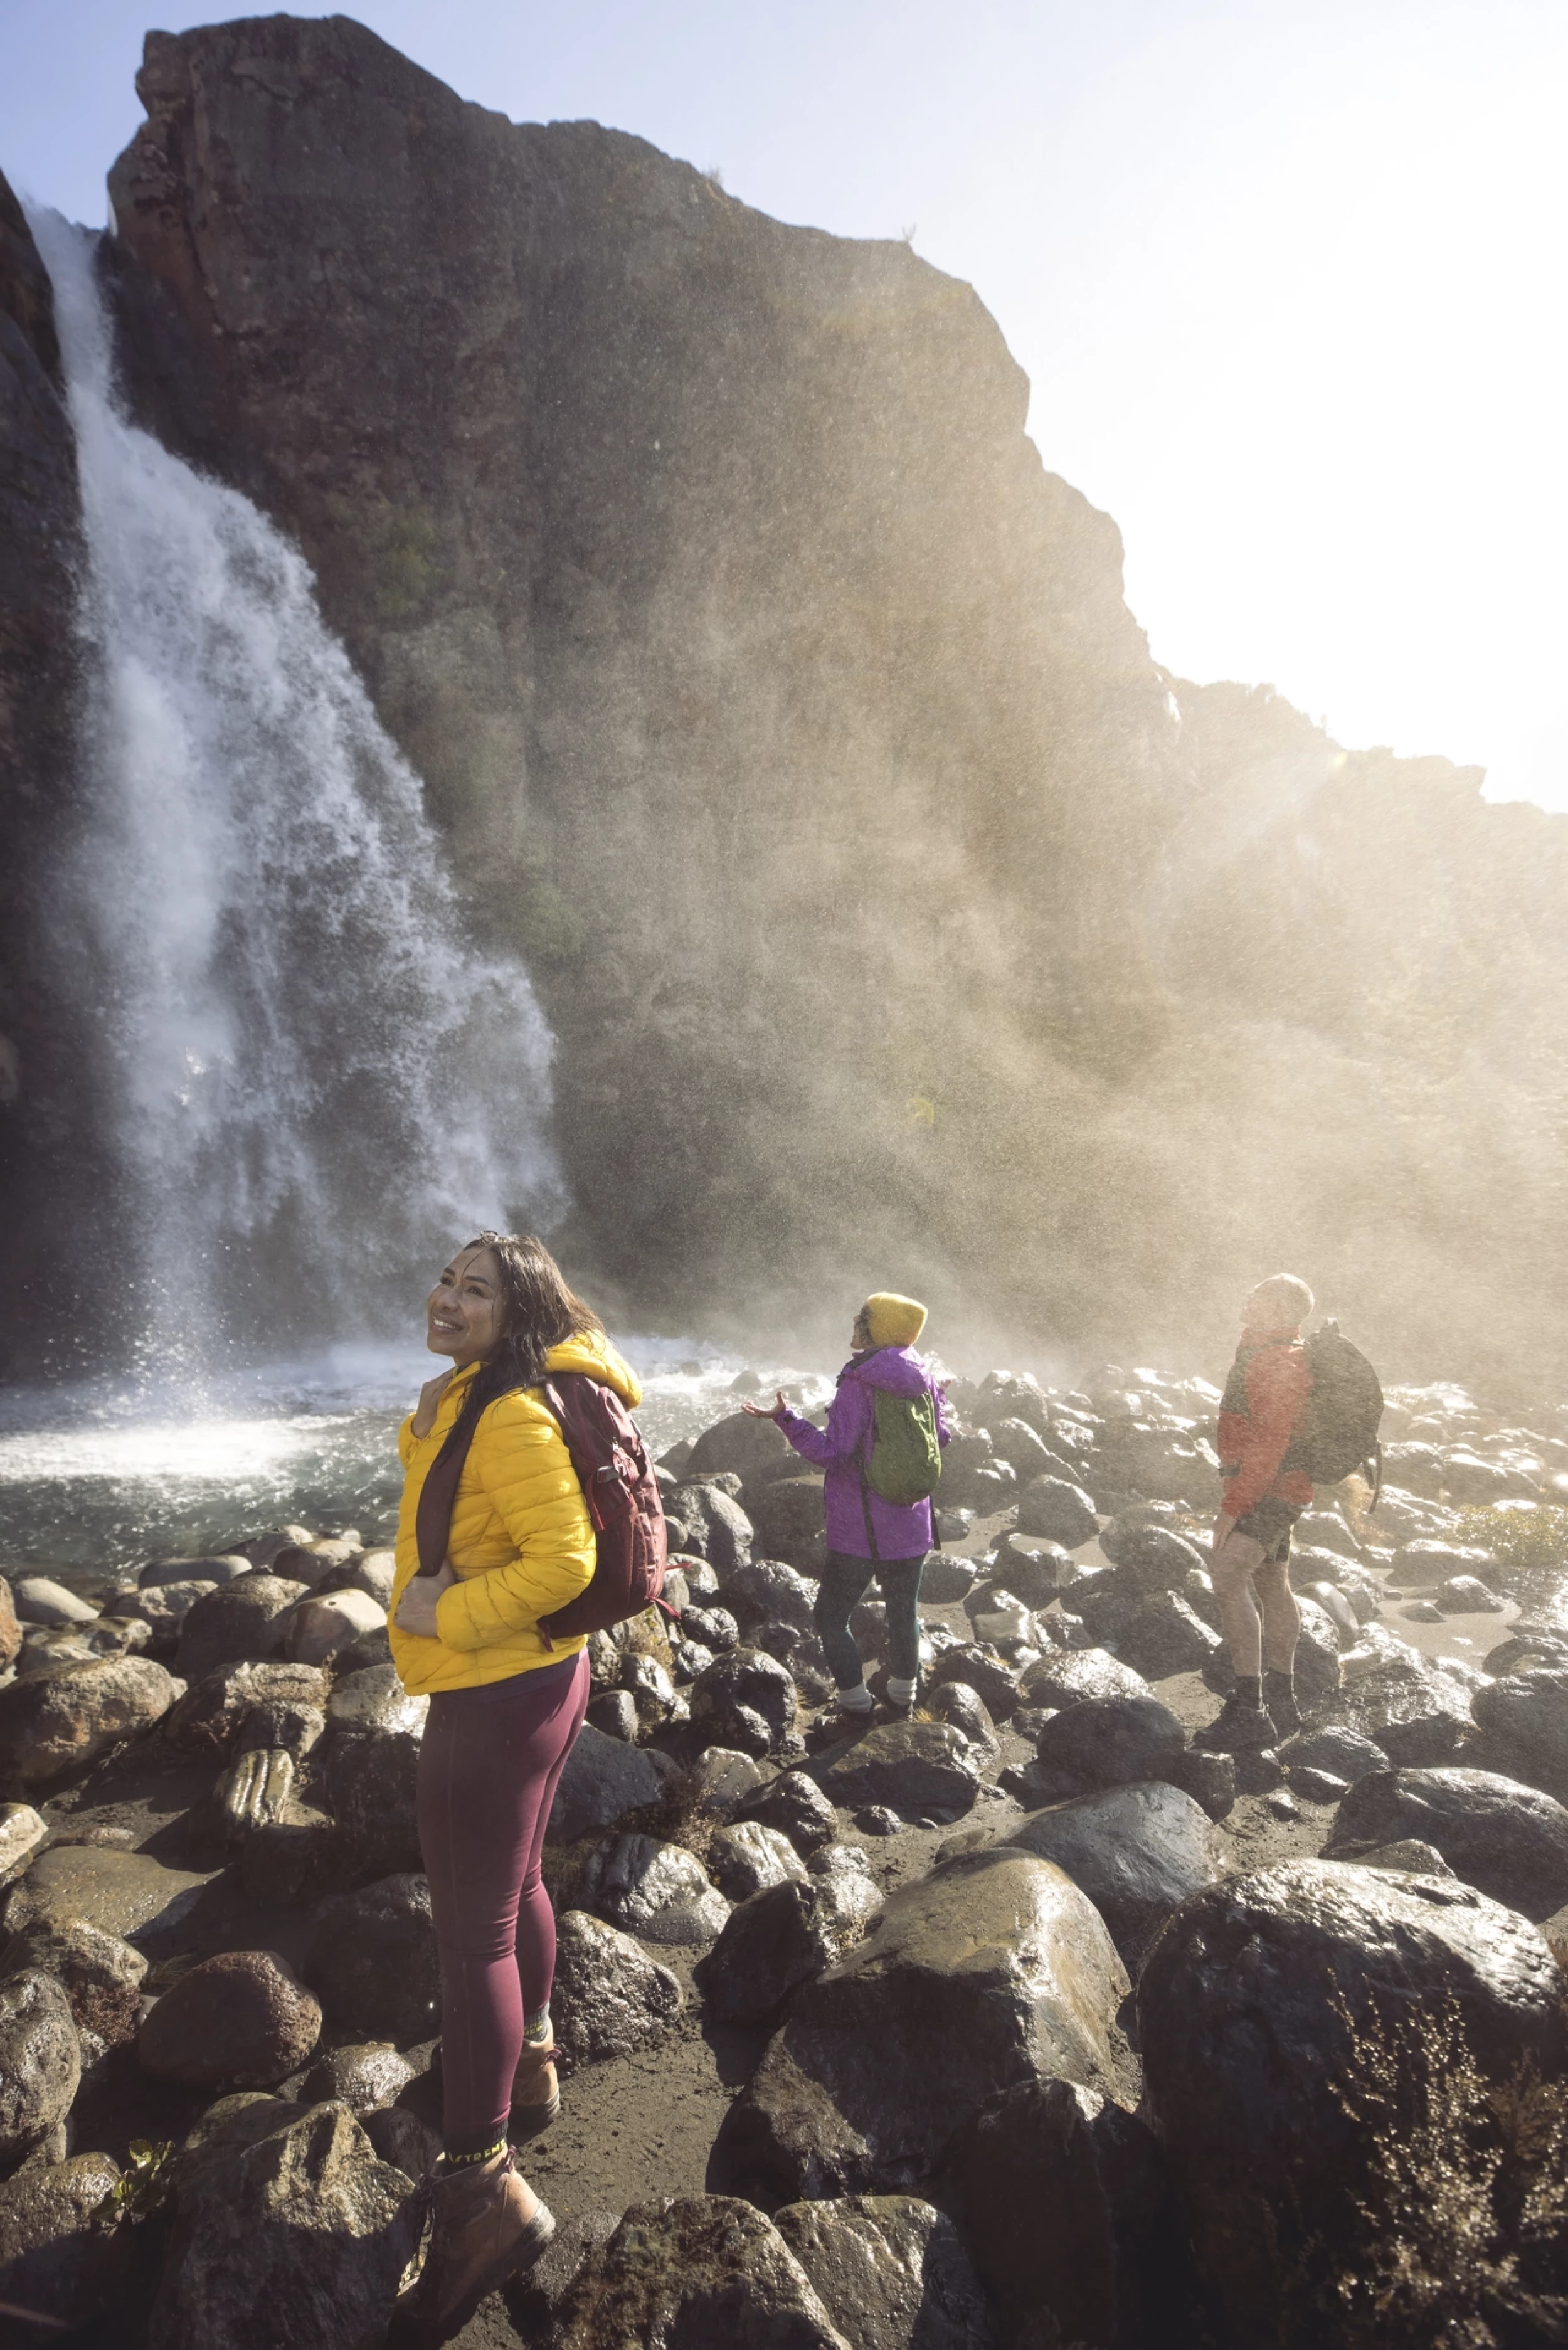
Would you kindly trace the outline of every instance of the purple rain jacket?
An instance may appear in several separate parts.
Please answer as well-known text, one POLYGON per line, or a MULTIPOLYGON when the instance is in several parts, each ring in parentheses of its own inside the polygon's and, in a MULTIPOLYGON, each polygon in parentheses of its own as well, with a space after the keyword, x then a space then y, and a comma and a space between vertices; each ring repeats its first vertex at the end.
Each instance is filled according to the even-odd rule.
POLYGON ((873 1388, 881 1388, 910 1399, 928 1390, 934 1399, 939 1441, 945 1446, 952 1431, 942 1390, 910 1348, 880 1348, 853 1357, 841 1372, 824 1430, 787 1408, 775 1420, 794 1450, 825 1471, 826 1537, 828 1549, 860 1558, 877 1557, 890 1561, 923 1556, 933 1545, 932 1509, 929 1499, 910 1505, 894 1505, 866 1488, 877 1544, 875 1555, 867 1539, 860 1468, 868 1458, 874 1430, 873 1388))

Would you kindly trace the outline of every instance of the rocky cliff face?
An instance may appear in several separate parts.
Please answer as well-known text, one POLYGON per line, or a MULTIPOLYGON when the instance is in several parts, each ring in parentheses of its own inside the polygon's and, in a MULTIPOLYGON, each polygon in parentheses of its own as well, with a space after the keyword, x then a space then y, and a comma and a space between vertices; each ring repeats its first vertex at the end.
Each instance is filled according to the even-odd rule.
POLYGON ((770 222, 638 140, 585 124, 517 126, 457 98, 349 20, 277 17, 151 37, 139 85, 149 120, 112 172, 112 270, 127 380, 138 413, 172 446, 253 495, 300 543, 385 721, 421 767, 479 929, 525 955, 560 1040, 560 1138, 576 1202, 572 1260, 612 1295, 691 1320, 893 1280, 986 1324, 1131 1344, 1198 1321, 1221 1338, 1233 1288, 1278 1258, 1300 1265, 1366 1333, 1455 1364, 1541 1320, 1529 1256, 1555 1274, 1563 825, 1481 806, 1474 773, 1341 752, 1265 690, 1188 688, 1159 672, 1123 601, 1116 526, 1044 468, 1023 432, 1026 385, 975 295, 895 244, 852 243, 770 222))

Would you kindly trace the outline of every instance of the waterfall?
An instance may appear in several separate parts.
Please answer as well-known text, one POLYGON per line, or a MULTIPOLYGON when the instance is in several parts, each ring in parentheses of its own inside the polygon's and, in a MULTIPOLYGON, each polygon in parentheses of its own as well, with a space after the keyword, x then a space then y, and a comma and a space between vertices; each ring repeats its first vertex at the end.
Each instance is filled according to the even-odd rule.
POLYGON ((162 1372, 311 1330, 356 1336, 406 1315, 449 1249, 478 1227, 548 1218, 563 1201, 547 1132, 552 1040, 522 967, 474 950, 415 773, 388 738, 344 650, 325 627, 305 559, 245 497, 194 471, 128 420, 115 383, 109 325, 94 271, 95 239, 47 213, 32 224, 52 281, 78 453, 87 556, 81 603, 86 675, 82 810, 50 910, 101 1047, 104 1121, 117 1197, 106 1205, 144 1359, 162 1372))

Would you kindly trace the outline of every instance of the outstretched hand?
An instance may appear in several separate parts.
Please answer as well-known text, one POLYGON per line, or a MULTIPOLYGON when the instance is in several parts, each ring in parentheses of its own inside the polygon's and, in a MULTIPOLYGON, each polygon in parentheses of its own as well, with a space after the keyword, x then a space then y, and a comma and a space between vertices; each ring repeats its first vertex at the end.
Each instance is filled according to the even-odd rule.
POLYGON ((754 1418, 774 1419, 789 1409, 785 1396, 781 1389, 775 1392, 775 1404, 770 1408, 750 1400, 742 1400, 740 1409, 745 1415, 754 1418))
POLYGON ((437 1608, 440 1598, 459 1578, 448 1559, 434 1576, 415 1575, 404 1589, 394 1619, 399 1628, 408 1634, 428 1638, 437 1638, 437 1608))

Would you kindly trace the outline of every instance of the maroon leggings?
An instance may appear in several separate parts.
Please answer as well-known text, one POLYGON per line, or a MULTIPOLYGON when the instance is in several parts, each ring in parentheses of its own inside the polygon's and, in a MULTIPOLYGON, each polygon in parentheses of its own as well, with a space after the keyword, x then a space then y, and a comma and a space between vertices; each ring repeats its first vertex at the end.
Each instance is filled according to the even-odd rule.
POLYGON ((575 1657, 483 1687, 435 1694, 431 1700, 418 1772, 418 1825, 428 1877, 442 1977, 441 2054, 447 2151, 470 2151, 504 2135, 525 2020, 549 2002, 556 1955, 556 1920, 539 1870, 545 1827, 558 1781, 583 1721, 589 1691, 588 1658, 582 1650, 575 1657))

